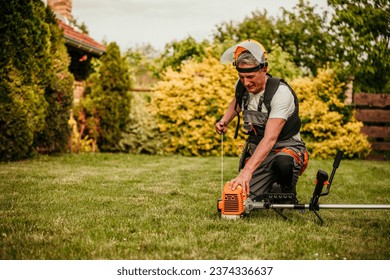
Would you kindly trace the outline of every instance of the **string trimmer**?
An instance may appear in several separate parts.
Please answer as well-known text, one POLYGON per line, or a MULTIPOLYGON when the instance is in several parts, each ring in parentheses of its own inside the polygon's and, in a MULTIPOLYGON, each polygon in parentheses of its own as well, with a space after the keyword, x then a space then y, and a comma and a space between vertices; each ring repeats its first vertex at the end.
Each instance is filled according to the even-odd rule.
POLYGON ((309 204, 299 204, 295 195, 291 193, 268 193, 258 196, 254 199, 249 198, 242 190, 240 186, 233 190, 230 188, 230 184, 228 181, 223 188, 222 196, 218 201, 217 207, 219 212, 221 212, 221 218, 236 219, 244 216, 254 210, 259 209, 273 209, 281 216, 286 219, 288 218, 282 213, 281 209, 308 210, 314 213, 322 225, 324 221, 318 212, 321 209, 385 209, 390 210, 390 205, 386 204, 320 204, 319 201, 320 197, 325 196, 329 194, 332 182, 336 171, 339 166, 343 154, 340 150, 336 156, 333 165, 333 169, 330 178, 326 172, 322 170, 317 170, 315 187, 309 204), (323 190, 325 185, 327 190, 323 191, 323 190))

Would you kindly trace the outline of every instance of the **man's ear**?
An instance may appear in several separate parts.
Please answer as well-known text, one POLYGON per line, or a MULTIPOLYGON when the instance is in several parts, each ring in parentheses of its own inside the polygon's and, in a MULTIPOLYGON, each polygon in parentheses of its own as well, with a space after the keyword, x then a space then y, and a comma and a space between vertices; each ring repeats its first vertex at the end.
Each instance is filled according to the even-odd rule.
POLYGON ((268 66, 266 66, 262 68, 262 72, 265 72, 265 74, 268 70, 268 66))

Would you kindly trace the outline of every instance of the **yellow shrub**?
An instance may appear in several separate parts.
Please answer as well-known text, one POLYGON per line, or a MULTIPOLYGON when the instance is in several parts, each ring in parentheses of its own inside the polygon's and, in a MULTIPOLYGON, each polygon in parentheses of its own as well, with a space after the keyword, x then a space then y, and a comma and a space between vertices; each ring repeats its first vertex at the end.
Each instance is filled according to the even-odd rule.
MULTIPOLYGON (((206 156, 213 155, 218 155, 220 152, 220 136, 215 132, 214 127, 215 123, 222 117, 228 105, 234 96, 234 85, 237 78, 237 74, 233 67, 220 64, 218 60, 214 58, 205 58, 202 63, 192 62, 188 62, 183 65, 180 72, 168 70, 161 81, 157 85, 152 100, 152 108, 157 117, 159 125, 159 129, 164 141, 164 149, 166 153, 178 153, 184 155, 206 156)), ((233 136, 236 122, 232 121, 226 137, 225 138, 224 148, 226 155, 237 155, 238 151, 237 147, 242 140, 234 141, 233 136)))
POLYGON ((364 157, 368 155, 370 151, 370 145, 366 137, 359 132, 363 124, 355 120, 351 111, 343 102, 344 96, 343 88, 344 84, 339 82, 336 78, 333 70, 329 69, 320 69, 316 78, 297 78, 290 83, 294 89, 300 101, 300 114, 302 122, 301 135, 307 145, 312 157, 321 158, 328 158, 333 157, 338 150, 342 150, 347 158, 364 157))
MULTIPOLYGON (((151 107, 156 118, 165 153, 175 153, 185 155, 205 156, 216 155, 220 154, 220 136, 214 131, 214 125, 223 115, 228 105, 234 96, 234 85, 237 79, 237 73, 231 65, 221 65, 216 58, 206 58, 200 63, 192 61, 185 63, 179 72, 168 70, 156 87, 152 99, 151 107)), ((370 145, 365 136, 360 133, 361 123, 350 117, 351 109, 344 105, 343 83, 338 82, 332 69, 318 71, 318 76, 314 78, 297 78, 290 82, 300 101, 300 113, 302 121, 301 135, 307 145, 312 157, 323 158, 333 157, 338 150, 343 150, 347 158, 364 157, 369 153, 370 145)), ((239 147, 245 141, 242 137, 234 141, 233 137, 236 123, 236 119, 230 124, 228 132, 225 137, 224 147, 226 155, 238 155, 240 151, 239 147)))
POLYGON ((78 129, 76 120, 72 116, 69 120, 68 123, 72 130, 70 142, 71 141, 70 149, 71 148, 71 153, 86 153, 93 152, 94 150, 94 140, 92 139, 87 135, 85 137, 81 138, 80 139, 80 134, 78 129))

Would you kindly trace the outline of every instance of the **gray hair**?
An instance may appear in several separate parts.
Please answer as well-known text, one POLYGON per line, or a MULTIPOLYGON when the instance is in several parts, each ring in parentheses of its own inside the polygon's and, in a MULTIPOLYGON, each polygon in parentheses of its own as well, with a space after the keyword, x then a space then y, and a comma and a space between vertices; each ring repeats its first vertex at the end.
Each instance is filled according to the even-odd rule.
POLYGON ((248 51, 243 51, 238 57, 236 63, 237 66, 241 64, 248 65, 260 65, 260 63, 253 55, 253 54, 248 51))

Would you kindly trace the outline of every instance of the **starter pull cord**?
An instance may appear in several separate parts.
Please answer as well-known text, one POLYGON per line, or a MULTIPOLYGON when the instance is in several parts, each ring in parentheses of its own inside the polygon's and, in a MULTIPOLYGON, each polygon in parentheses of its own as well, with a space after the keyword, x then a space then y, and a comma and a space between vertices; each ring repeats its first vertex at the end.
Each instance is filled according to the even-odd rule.
POLYGON ((221 190, 223 193, 224 183, 224 158, 223 160, 224 154, 224 136, 222 132, 221 135, 221 190))

